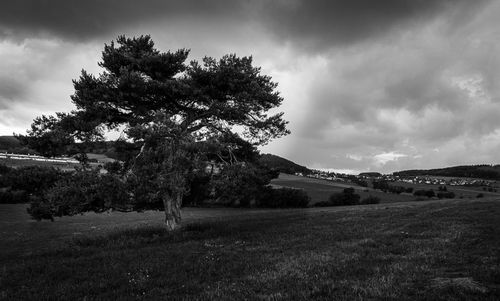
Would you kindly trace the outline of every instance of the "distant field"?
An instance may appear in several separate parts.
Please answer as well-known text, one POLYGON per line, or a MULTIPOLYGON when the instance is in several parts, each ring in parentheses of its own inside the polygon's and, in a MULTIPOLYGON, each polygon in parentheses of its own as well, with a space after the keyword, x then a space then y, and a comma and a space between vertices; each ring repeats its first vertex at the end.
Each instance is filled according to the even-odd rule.
MULTIPOLYGON (((2 164, 11 167, 36 166, 40 166, 53 167, 58 168, 64 170, 74 170, 74 168, 80 165, 79 163, 75 164, 74 163, 52 162, 40 161, 32 160, 10 159, 0 158, 0 164, 2 164)), ((97 166, 104 163, 109 162, 116 161, 106 156, 107 155, 90 153, 87 154, 89 159, 94 159, 99 161, 101 163, 90 163, 91 166, 97 166)))
POLYGON ((304 189, 311 198, 311 204, 321 201, 327 201, 330 195, 334 193, 341 192, 346 188, 353 187, 360 196, 363 199, 369 196, 375 196, 380 198, 382 203, 409 201, 415 200, 414 195, 404 194, 399 195, 390 193, 385 193, 381 191, 359 186, 355 184, 343 183, 311 178, 292 175, 281 173, 278 179, 273 179, 271 183, 278 186, 295 188, 304 189))
MULTIPOLYGON (((463 197, 464 198, 475 198, 480 192, 486 197, 496 197, 500 196, 500 192, 488 192, 483 190, 482 187, 472 186, 457 186, 443 185, 446 186, 448 191, 454 192, 457 198, 463 197)), ((403 182, 395 182, 390 185, 394 185, 406 187, 411 187, 415 190, 427 190, 432 189, 437 192, 440 185, 415 184, 403 182)))
POLYGON ((2 243, 0 261, 0 299, 7 300, 337 300, 500 300, 500 201, 464 199, 398 203, 358 206, 285 210, 203 209, 190 209, 183 212, 189 217, 189 212, 198 214, 187 218, 189 225, 173 233, 167 233, 161 226, 161 212, 151 212, 128 214, 92 214, 58 219, 54 222, 33 222, 27 220, 22 207, 0 206, 2 243))
MULTIPOLYGON (((321 201, 326 201, 331 194, 339 192, 348 187, 353 187, 362 199, 368 196, 375 196, 380 198, 382 203, 386 203, 408 201, 412 201, 417 198, 411 194, 403 193, 401 194, 385 193, 381 191, 359 186, 355 184, 341 183, 318 179, 285 174, 280 174, 279 179, 273 179, 271 183, 277 186, 304 189, 312 199, 311 204, 321 201)), ((484 197, 500 197, 500 192, 490 192, 484 191, 481 187, 451 186, 447 186, 448 191, 454 192, 457 198, 476 198, 479 193, 482 193, 484 197)), ((439 185, 414 184, 403 182, 394 182, 390 185, 409 187, 414 188, 414 191, 422 189, 427 190, 432 189, 437 193, 439 185)))
POLYGON ((10 159, 0 158, 0 164, 2 164, 11 167, 37 166, 54 167, 59 168, 65 170, 73 170, 75 166, 78 166, 79 164, 66 163, 52 162, 39 161, 31 160, 24 160, 10 159))

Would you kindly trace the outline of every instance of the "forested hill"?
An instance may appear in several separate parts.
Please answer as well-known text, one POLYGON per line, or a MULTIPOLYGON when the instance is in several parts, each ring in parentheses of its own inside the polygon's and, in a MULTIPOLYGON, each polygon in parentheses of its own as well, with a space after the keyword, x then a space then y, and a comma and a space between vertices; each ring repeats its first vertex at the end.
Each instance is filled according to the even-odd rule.
POLYGON ((12 136, 0 136, 0 152, 5 152, 23 154, 33 154, 37 153, 33 150, 27 147, 22 145, 21 143, 16 137, 12 136))
POLYGON ((270 154, 263 154, 259 159, 259 163, 269 168, 280 171, 280 172, 285 173, 291 174, 300 173, 307 174, 312 172, 307 167, 299 165, 289 160, 276 155, 270 154))
POLYGON ((433 176, 460 177, 476 178, 487 179, 500 179, 500 165, 471 165, 469 166, 457 166, 438 169, 420 170, 409 170, 401 171, 393 173, 394 175, 403 176, 422 176, 426 175, 433 176))
POLYGON ((21 147, 21 144, 19 140, 13 136, 0 136, 0 149, 2 150, 13 149, 11 148, 21 147))

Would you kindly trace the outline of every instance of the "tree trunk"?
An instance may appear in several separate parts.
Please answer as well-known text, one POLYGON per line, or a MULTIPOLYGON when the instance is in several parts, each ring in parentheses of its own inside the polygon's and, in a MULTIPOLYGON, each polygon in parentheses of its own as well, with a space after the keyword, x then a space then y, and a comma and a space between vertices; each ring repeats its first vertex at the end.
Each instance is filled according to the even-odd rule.
POLYGON ((177 193, 173 196, 169 194, 165 194, 163 198, 165 213, 165 225, 168 231, 171 231, 175 229, 180 226, 181 221, 181 217, 180 208, 182 201, 182 193, 177 193))

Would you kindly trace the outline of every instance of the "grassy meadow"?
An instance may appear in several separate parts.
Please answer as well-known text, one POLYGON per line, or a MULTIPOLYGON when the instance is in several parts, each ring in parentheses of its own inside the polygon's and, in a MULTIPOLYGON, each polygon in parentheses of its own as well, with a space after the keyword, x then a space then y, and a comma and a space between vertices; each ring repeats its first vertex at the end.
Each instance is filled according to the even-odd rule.
POLYGON ((32 166, 53 167, 58 168, 64 170, 74 170, 75 167, 79 166, 79 164, 68 163, 58 162, 49 162, 30 160, 24 160, 12 159, 0 158, 0 164, 8 166, 17 168, 18 167, 32 166))
POLYGON ((311 198, 310 206, 317 202, 323 201, 327 201, 331 194, 341 192, 346 188, 352 187, 355 189, 355 193, 360 195, 362 200, 363 199, 369 196, 375 196, 380 198, 383 203, 397 202, 412 201, 416 198, 410 194, 399 194, 385 193, 379 190, 363 187, 356 184, 343 182, 336 182, 319 179, 291 175, 282 173, 278 178, 271 181, 272 184, 280 187, 286 187, 304 189, 311 198))
MULTIPOLYGON (((291 175, 281 173, 278 179, 273 179, 271 183, 277 186, 304 189, 311 198, 311 205, 320 201, 326 201, 331 194, 335 193, 342 192, 344 188, 352 187, 355 189, 355 193, 360 195, 362 199, 371 196, 375 196, 381 199, 381 203, 402 202, 415 200, 417 198, 412 194, 404 193, 398 194, 388 193, 370 188, 363 187, 356 184, 343 182, 336 182, 319 179, 291 175)), ((486 197, 500 197, 500 192, 491 192, 485 191, 480 187, 452 186, 447 186, 448 191, 454 192, 457 198, 476 198, 480 192, 486 197)), ((403 182, 393 182, 389 185, 408 187, 412 187, 414 191, 419 190, 427 190, 432 189, 437 193, 439 185, 415 184, 403 182)))
POLYGON ((17 252, 3 252, 0 264, 0 300, 284 300, 499 300, 500 293, 500 201, 493 199, 470 199, 396 203, 346 207, 287 210, 254 210, 246 215, 244 210, 202 209, 185 213, 188 217, 183 228, 172 233, 165 232, 160 224, 161 213, 152 213, 125 215, 90 215, 60 218, 53 222, 14 221, 8 214, 9 208, 3 207, 2 221, 9 227, 2 229, 3 241, 11 235, 34 232, 45 227, 46 239, 32 238, 30 249, 20 253, 19 239, 3 245, 4 251, 10 249, 17 252), (89 227, 89 219, 98 229, 115 222, 118 226, 102 232, 87 231, 82 234, 62 235, 67 227, 72 231, 89 227), (18 227, 18 234, 12 233, 18 227))
MULTIPOLYGON (((447 185, 447 190, 454 192, 457 198, 476 198, 479 193, 481 193, 486 197, 500 197, 500 192, 491 192, 483 190, 483 187, 475 186, 455 186, 447 185)), ((422 184, 417 184, 402 182, 393 182, 392 185, 407 187, 411 187, 415 190, 425 190, 432 189, 437 193, 439 187, 444 185, 422 184)))
MULTIPOLYGON (((68 171, 73 171, 76 167, 80 167, 80 163, 51 162, 31 160, 32 159, 20 159, 4 158, 0 158, 0 165, 4 165, 15 168, 22 167, 31 166, 52 167, 68 171)), ((113 162, 114 160, 102 154, 87 153, 88 158, 92 160, 96 160, 101 163, 92 162, 88 163, 93 167, 97 167, 107 162, 113 162)))

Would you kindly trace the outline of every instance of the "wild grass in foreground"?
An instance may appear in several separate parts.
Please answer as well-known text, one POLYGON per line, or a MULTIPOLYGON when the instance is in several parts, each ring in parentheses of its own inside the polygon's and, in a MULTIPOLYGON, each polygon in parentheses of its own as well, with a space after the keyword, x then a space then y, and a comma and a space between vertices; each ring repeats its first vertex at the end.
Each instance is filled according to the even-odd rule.
POLYGON ((265 300, 333 300, 377 299, 398 300, 411 299, 454 300, 500 300, 500 201, 480 201, 454 201, 438 204, 424 204, 418 206, 354 211, 303 213, 250 218, 245 220, 191 224, 174 233, 166 233, 160 228, 149 227, 119 232, 104 237, 76 239, 67 247, 1 260, 0 299, 50 300, 61 299, 107 300, 111 299, 130 300, 142 299, 265 300))

